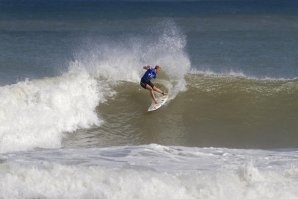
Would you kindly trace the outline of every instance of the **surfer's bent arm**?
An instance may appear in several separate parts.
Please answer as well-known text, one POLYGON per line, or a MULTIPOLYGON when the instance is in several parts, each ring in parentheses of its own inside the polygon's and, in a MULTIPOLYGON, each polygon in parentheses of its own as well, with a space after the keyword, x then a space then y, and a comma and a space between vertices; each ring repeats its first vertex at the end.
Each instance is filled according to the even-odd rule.
POLYGON ((147 70, 151 68, 151 66, 147 65, 149 66, 144 66, 143 69, 147 70))

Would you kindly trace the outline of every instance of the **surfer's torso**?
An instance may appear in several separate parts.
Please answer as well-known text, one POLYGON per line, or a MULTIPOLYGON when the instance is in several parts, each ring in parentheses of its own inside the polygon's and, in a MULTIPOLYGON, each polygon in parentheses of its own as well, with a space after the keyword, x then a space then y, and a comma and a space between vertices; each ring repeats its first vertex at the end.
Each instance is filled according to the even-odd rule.
POLYGON ((142 78, 141 81, 145 83, 148 83, 152 78, 156 78, 156 76, 155 69, 150 67, 145 73, 142 78))

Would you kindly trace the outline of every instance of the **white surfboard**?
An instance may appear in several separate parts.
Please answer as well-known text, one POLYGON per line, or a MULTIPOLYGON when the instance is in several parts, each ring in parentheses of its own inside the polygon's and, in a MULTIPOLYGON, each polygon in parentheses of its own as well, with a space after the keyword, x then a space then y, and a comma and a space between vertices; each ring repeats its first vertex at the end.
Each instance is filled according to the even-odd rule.
POLYGON ((164 106, 164 104, 167 100, 168 99, 168 95, 165 95, 159 98, 157 98, 157 101, 160 103, 156 104, 153 102, 150 106, 148 110, 148 112, 153 111, 159 109, 163 104, 164 106))

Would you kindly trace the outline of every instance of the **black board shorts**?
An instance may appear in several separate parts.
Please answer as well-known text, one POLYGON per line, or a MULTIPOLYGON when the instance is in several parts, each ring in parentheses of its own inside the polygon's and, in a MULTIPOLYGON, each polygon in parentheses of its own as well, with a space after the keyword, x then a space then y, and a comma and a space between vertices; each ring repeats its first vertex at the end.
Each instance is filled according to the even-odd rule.
POLYGON ((146 84, 150 85, 153 89, 154 85, 151 81, 147 82, 143 82, 141 79, 140 84, 145 90, 146 88, 146 84))

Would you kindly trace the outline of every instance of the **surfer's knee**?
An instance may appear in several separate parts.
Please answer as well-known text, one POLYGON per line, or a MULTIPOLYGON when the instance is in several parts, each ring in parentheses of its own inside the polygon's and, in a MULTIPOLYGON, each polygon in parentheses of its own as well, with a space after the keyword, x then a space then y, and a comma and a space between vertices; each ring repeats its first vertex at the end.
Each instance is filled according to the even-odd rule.
POLYGON ((146 87, 149 91, 151 91, 155 88, 153 88, 151 86, 147 84, 146 87))

